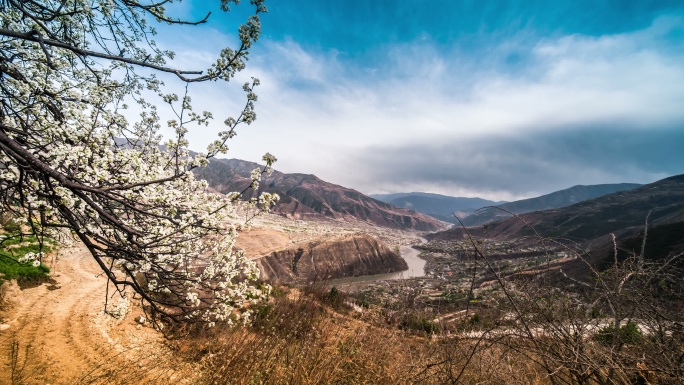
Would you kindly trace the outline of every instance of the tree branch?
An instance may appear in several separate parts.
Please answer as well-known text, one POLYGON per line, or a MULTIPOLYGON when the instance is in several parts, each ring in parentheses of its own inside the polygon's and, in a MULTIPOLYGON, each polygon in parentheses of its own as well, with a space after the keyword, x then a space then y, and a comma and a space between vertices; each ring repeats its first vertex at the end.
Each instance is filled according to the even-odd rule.
POLYGON ((130 58, 89 50, 79 48, 63 42, 50 39, 44 39, 35 31, 24 33, 14 31, 0 28, 0 35, 34 42, 50 46, 66 49, 81 56, 85 56, 96 57, 116 61, 147 68, 153 69, 162 72, 170 73, 174 74, 182 80, 188 82, 195 80, 182 75, 201 75, 204 71, 190 71, 180 70, 169 67, 161 66, 130 58))

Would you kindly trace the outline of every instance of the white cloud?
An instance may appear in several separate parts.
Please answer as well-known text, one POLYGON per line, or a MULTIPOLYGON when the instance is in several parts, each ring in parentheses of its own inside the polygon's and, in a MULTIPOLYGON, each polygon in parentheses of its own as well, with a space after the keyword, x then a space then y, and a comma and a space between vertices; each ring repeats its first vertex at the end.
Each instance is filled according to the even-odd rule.
MULTIPOLYGON (((267 151, 277 154, 282 171, 313 173, 326 180, 368 192, 416 190, 424 181, 406 179, 382 186, 358 176, 374 166, 348 160, 364 149, 401 147, 406 148, 450 144, 454 147, 492 136, 522 137, 581 126, 622 125, 627 129, 642 129, 683 123, 684 113, 680 103, 684 100, 684 55, 663 45, 664 36, 679 24, 675 20, 663 19, 643 31, 595 38, 577 35, 539 41, 535 46, 519 48, 529 55, 526 60, 527 68, 515 71, 488 57, 463 59, 464 53, 455 48, 447 51, 424 40, 387 48, 385 62, 364 67, 345 59, 336 52, 311 52, 290 40, 282 42, 260 41, 254 57, 235 83, 241 84, 248 76, 259 76, 263 85, 258 89, 257 122, 251 127, 243 129, 231 146, 229 156, 254 160, 267 151), (473 64, 484 63, 486 67, 478 68, 473 64)), ((201 109, 234 112, 242 102, 241 93, 223 84, 213 83, 192 88, 193 99, 201 109)), ((175 48, 185 62, 205 62, 216 53, 205 45, 175 48)), ((220 127, 193 134, 193 143, 205 146, 220 127)), ((433 191, 459 191, 458 180, 427 186, 433 191)), ((568 183, 573 185, 572 174, 569 170, 568 183)), ((512 196, 500 188, 498 194, 512 196)), ((417 159, 422 162, 429 166, 429 159, 417 159)), ((219 123, 224 116, 215 114, 219 123)), ((504 42, 507 51, 512 42, 504 42)))

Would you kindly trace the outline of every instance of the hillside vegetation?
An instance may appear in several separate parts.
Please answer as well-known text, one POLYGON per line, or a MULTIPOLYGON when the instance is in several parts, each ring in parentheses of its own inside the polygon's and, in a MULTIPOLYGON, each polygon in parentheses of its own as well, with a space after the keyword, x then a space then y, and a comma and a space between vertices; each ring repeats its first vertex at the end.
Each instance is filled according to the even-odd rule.
POLYGON ((11 231, 4 230, 0 230, 0 286, 4 281, 17 279, 24 280, 39 280, 48 277, 50 270, 48 266, 43 263, 42 259, 47 259, 47 255, 53 250, 54 245, 53 241, 47 239, 43 239, 42 243, 34 236, 22 235, 19 226, 12 225, 11 222, 4 221, 3 226, 11 231), (45 256, 34 261, 27 261, 23 258, 28 254, 38 255, 42 252, 45 256))

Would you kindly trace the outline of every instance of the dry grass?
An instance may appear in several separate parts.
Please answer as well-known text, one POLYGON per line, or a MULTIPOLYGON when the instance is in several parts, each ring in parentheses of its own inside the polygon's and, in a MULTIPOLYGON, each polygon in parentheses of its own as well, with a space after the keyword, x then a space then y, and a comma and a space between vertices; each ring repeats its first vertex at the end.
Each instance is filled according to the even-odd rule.
POLYGON ((432 319, 407 296, 405 302, 392 309, 371 305, 360 314, 344 305, 349 299, 342 293, 315 287, 302 291, 291 289, 257 311, 253 327, 219 328, 195 334, 177 344, 185 359, 201 362, 204 370, 200 383, 207 384, 593 384, 680 384, 684 378, 684 335, 681 331, 683 297, 680 270, 670 265, 664 280, 660 280, 661 265, 650 266, 636 261, 634 266, 630 260, 599 276, 600 287, 592 287, 583 302, 561 290, 546 286, 543 281, 505 282, 510 291, 491 313, 481 312, 478 323, 468 316, 455 323, 431 325, 423 321, 432 319), (642 333, 610 328, 611 322, 632 320, 646 331, 642 333), (504 314, 515 315, 514 319, 505 319, 504 314))
POLYGON ((313 384, 346 383, 350 384, 405 383, 410 370, 403 369, 412 365, 406 352, 411 350, 409 345, 411 340, 394 331, 373 327, 366 323, 332 311, 313 296, 302 293, 291 293, 261 308, 255 318, 254 326, 250 328, 216 329, 182 342, 180 351, 187 351, 189 357, 202 360, 206 369, 203 381, 208 384, 313 384))
POLYGON ((0 311, 5 310, 9 304, 7 297, 8 293, 8 288, 9 284, 0 282, 0 311))
POLYGON ((327 302, 325 293, 313 291, 301 292, 294 290, 260 309, 253 327, 219 328, 199 332, 175 343, 180 353, 189 360, 202 362, 204 369, 202 384, 437 384, 460 383, 523 384, 547 383, 539 369, 522 355, 495 343, 443 335, 428 336, 411 330, 400 330, 394 325, 383 325, 386 321, 381 311, 367 310, 362 314, 344 310, 334 311, 327 302))

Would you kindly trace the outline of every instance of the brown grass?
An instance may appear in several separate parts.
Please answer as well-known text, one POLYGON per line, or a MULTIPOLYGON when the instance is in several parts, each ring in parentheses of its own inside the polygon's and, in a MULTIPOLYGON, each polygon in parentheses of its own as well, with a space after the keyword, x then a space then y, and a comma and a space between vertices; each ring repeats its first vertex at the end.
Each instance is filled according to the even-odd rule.
MULTIPOLYGON (((641 339, 637 342, 610 343, 592 337, 571 334, 572 326, 531 304, 524 307, 531 320, 536 318, 534 334, 527 334, 521 324, 492 322, 486 312, 481 313, 483 318, 476 325, 466 319, 456 325, 441 325, 430 334, 420 327, 404 323, 408 319, 423 319, 427 315, 407 302, 404 309, 397 310, 403 316, 388 316, 387 309, 371 306, 359 314, 344 303, 350 299, 343 294, 314 287, 303 290, 288 289, 268 304, 259 308, 252 327, 221 327, 192 333, 182 340, 175 341, 178 354, 188 361, 199 362, 204 370, 197 383, 204 384, 522 384, 676 384, 681 378, 681 363, 662 361, 684 357, 680 336, 666 334, 641 339), (670 353, 657 355, 658 350, 666 346, 670 353)), ((572 308, 556 301, 554 307, 566 313, 572 308)))
MULTIPOLYGON (((5 310, 9 303, 7 299, 8 287, 9 284, 5 282, 6 283, 0 283, 0 311, 5 310)), ((1 322, 3 320, 1 319, 0 319, 1 322)))
POLYGON ((201 362, 204 369, 201 383, 206 384, 438 384, 461 383, 516 384, 548 383, 535 365, 525 361, 523 356, 511 349, 505 349, 495 343, 443 335, 426 336, 413 330, 401 330, 394 325, 387 325, 381 310, 367 310, 362 314, 344 310, 334 311, 327 305, 325 293, 310 290, 303 292, 292 290, 261 309, 255 318, 253 327, 216 328, 199 332, 175 342, 178 351, 188 360, 201 362))
POLYGON ((187 352, 188 356, 202 361, 206 369, 203 383, 210 384, 315 384, 340 383, 358 384, 369 383, 405 383, 407 370, 401 370, 402 366, 411 365, 405 352, 407 340, 401 337, 400 333, 371 327, 366 323, 332 311, 310 295, 297 293, 281 297, 272 303, 261 308, 255 318, 254 326, 250 328, 218 328, 194 337, 181 343, 180 349, 187 352))

